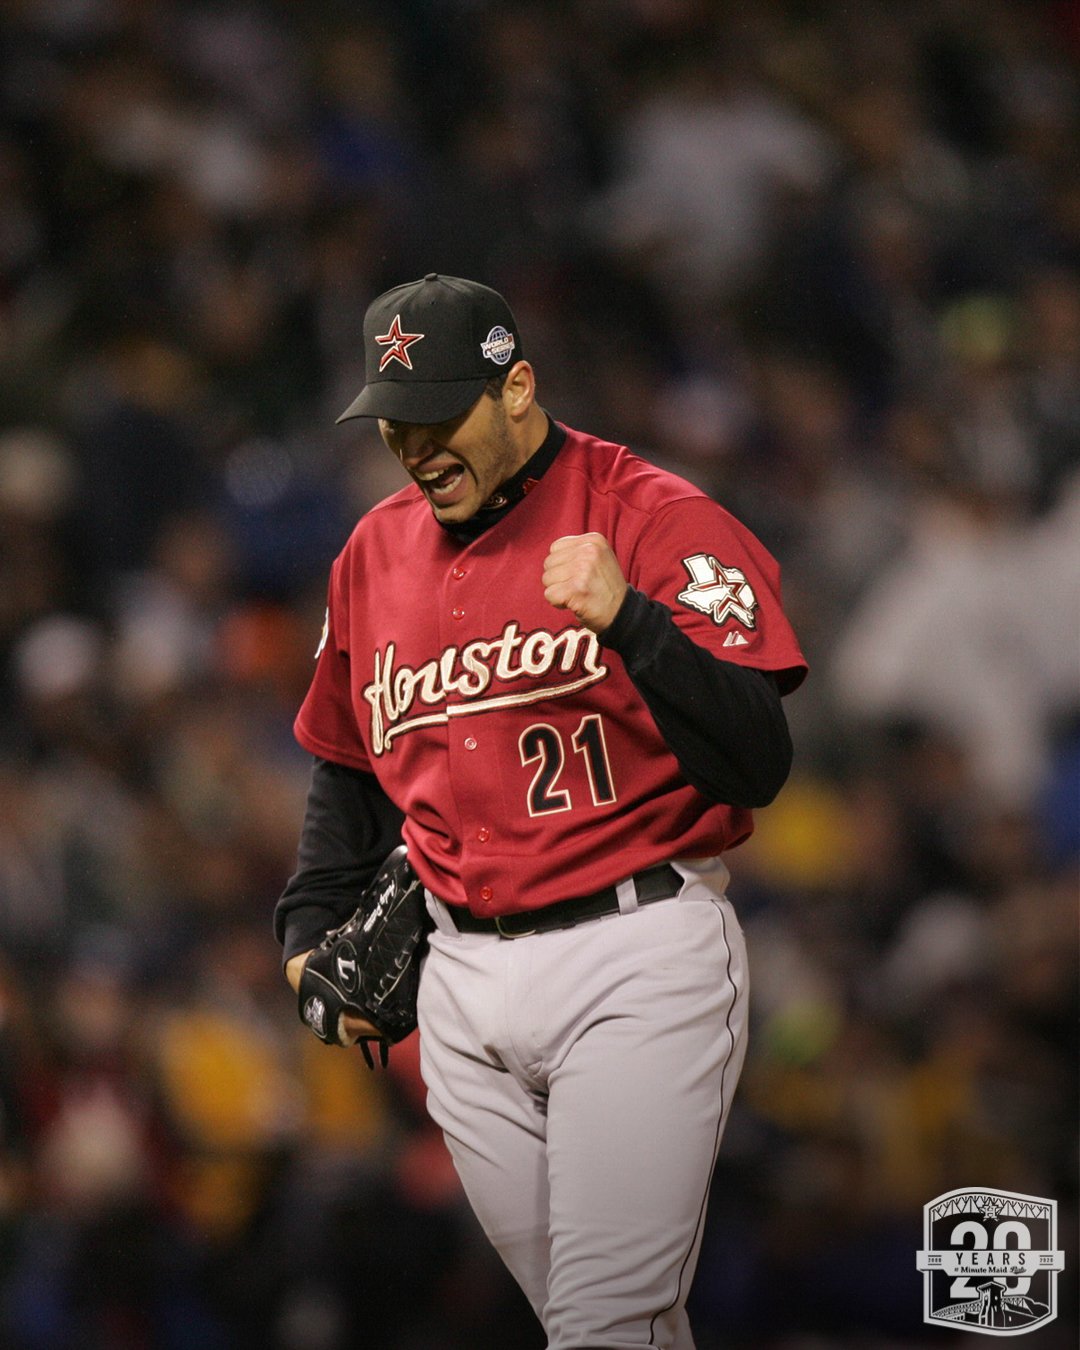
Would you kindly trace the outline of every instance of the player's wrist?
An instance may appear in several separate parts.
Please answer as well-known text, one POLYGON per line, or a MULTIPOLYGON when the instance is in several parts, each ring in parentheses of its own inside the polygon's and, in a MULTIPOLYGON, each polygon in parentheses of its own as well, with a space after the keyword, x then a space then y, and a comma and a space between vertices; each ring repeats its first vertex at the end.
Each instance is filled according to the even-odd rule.
POLYGON ((596 633, 603 645, 619 652, 623 643, 631 641, 648 609, 648 600, 646 596, 628 583, 616 612, 607 626, 596 633))
POLYGON ((308 958, 311 953, 311 948, 309 950, 291 957, 285 962, 285 976, 294 992, 298 992, 301 977, 308 958))

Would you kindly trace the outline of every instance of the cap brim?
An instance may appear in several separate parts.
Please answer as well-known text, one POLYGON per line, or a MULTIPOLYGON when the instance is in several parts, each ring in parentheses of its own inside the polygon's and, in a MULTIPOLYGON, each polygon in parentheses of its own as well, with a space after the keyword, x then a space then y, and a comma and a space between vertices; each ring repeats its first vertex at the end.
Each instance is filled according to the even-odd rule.
POLYGON ((433 424, 449 420, 468 410, 484 392, 489 377, 482 375, 465 380, 429 382, 384 380, 368 383, 351 405, 336 419, 337 423, 359 417, 372 417, 421 424, 433 424))

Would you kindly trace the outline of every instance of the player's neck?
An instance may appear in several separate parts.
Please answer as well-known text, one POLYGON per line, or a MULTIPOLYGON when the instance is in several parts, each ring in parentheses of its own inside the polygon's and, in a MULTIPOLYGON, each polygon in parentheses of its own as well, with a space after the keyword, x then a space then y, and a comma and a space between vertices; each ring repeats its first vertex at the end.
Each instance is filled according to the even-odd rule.
POLYGON ((521 424, 515 428, 514 438, 518 448, 517 462, 515 472, 521 468, 539 449, 547 437, 549 429, 549 420, 547 415, 537 403, 533 402, 521 424))
POLYGON ((566 431, 541 410, 545 435, 540 444, 510 479, 506 480, 473 516, 461 523, 440 522, 444 529, 461 543, 471 542, 500 520, 536 486, 550 467, 566 439, 566 431))

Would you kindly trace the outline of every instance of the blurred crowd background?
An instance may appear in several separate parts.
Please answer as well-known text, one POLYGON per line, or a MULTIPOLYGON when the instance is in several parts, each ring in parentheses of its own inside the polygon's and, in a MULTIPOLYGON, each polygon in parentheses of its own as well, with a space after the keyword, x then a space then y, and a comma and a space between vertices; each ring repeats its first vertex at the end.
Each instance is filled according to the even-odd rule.
POLYGON ((791 782, 729 865, 753 964, 751 1052, 716 1176, 692 1308, 700 1350, 823 1350, 972 1342, 922 1325, 922 1205, 949 1189, 979 1184, 1058 1200, 1066 1260, 1057 1321, 1032 1335, 1032 1349, 1076 1345, 1077 869, 1080 828, 1080 5, 1049 0, 730 0, 384 0, 4 0, 0 5, 0 1346, 21 1350, 531 1350, 540 1334, 471 1219, 438 1136, 425 1118, 414 1043, 395 1049, 387 1074, 321 1046, 299 1026, 270 928, 271 907, 292 870, 310 764, 290 735, 321 627, 328 567, 358 516, 403 480, 366 424, 333 425, 362 383, 361 317, 375 293, 433 270, 481 279, 509 297, 552 415, 636 449, 704 487, 753 529, 783 565, 786 604, 813 673, 787 706, 798 752, 791 782))

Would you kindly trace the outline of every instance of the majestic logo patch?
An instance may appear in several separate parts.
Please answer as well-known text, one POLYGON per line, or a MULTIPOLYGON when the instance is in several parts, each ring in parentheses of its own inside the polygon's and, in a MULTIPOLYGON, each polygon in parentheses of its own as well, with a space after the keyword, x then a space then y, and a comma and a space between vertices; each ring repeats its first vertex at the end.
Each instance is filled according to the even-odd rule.
MULTIPOLYGON (((744 573, 736 567, 726 567, 710 555, 699 553, 682 560, 691 582, 678 596, 679 601, 710 616, 719 627, 733 617, 748 629, 755 629, 754 611, 757 606, 756 597, 744 573)), ((729 641, 726 645, 740 645, 729 641)))
POLYGON ((924 1206, 924 1250, 917 1253, 917 1269, 924 1274, 924 1322, 982 1334, 1009 1336, 1024 1334, 1056 1318, 1056 1274, 1063 1269, 1064 1253, 1057 1249, 1057 1202, 1009 1192, 977 1188, 966 1188, 946 1193, 924 1206))
POLYGON ((411 344, 424 338, 424 334, 411 334, 402 332, 399 314, 395 316, 389 329, 386 334, 374 336, 376 343, 387 348, 380 360, 379 369, 380 373, 392 361, 396 360, 409 370, 413 369, 408 349, 411 344))
POLYGON ((486 339, 480 344, 483 357, 492 361, 501 366, 506 364, 510 359, 515 347, 515 339, 502 325, 496 325, 490 331, 486 339))
POLYGON ((463 648, 447 647, 439 656, 415 668, 397 663, 395 642, 388 643, 384 652, 375 650, 373 679, 362 691, 371 709, 371 738, 373 754, 380 755, 390 749, 396 736, 418 727, 445 724, 456 718, 570 695, 605 678, 610 673, 600 658, 601 649, 595 633, 573 624, 555 635, 541 628, 522 635, 516 622, 508 622, 496 638, 469 642, 463 648), (530 687, 483 697, 493 680, 505 682, 527 681, 530 687), (437 710, 408 717, 416 700, 437 710), (555 670, 570 678, 554 683, 541 682, 555 670))
POLYGON ((325 1003, 317 996, 311 996, 304 1005, 303 1016, 304 1020, 321 1039, 325 1034, 326 1011, 325 1003))

